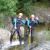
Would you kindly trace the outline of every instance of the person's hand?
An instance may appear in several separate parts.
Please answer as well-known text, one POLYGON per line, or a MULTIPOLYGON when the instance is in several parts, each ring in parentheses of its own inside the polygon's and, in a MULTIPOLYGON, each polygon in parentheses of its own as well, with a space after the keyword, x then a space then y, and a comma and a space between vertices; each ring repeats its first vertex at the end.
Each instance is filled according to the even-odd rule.
POLYGON ((36 20, 39 20, 38 16, 37 18, 36 16, 36 20))
POLYGON ((17 29, 17 27, 13 27, 16 29, 17 29))
POLYGON ((31 29, 31 26, 30 27, 31 29))

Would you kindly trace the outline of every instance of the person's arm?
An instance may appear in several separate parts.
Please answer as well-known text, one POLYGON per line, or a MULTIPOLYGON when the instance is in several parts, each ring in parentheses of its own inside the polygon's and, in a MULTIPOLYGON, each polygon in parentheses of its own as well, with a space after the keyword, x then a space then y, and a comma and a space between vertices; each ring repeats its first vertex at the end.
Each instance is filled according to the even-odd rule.
POLYGON ((30 29, 30 20, 27 20, 27 24, 30 29))
POLYGON ((15 18, 11 17, 11 22, 14 26, 14 19, 15 18))
POLYGON ((37 25, 39 23, 39 19, 40 18, 36 17, 35 22, 37 25))
POLYGON ((22 23, 22 24, 26 24, 24 23, 26 22, 23 18, 22 23))

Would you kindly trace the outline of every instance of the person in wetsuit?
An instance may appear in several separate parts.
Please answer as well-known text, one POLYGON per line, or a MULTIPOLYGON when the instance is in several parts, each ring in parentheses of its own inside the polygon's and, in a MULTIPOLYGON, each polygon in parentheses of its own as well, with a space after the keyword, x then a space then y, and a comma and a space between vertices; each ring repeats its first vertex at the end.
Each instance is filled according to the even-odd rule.
POLYGON ((12 42, 13 37, 15 33, 15 31, 18 35, 20 44, 21 46, 22 41, 21 32, 20 27, 21 27, 23 23, 22 20, 23 14, 21 13, 20 12, 18 17, 16 17, 12 18, 13 29, 15 30, 11 30, 14 32, 11 32, 10 41, 11 44, 12 42))

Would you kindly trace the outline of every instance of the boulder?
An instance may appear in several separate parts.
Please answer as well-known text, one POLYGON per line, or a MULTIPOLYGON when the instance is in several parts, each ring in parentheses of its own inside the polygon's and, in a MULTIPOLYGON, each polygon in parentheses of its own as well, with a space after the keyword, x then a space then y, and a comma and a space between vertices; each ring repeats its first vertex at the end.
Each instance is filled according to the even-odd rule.
POLYGON ((10 33, 11 35, 10 31, 9 31, 5 29, 0 28, 0 41, 4 43, 5 42, 10 40, 10 33))

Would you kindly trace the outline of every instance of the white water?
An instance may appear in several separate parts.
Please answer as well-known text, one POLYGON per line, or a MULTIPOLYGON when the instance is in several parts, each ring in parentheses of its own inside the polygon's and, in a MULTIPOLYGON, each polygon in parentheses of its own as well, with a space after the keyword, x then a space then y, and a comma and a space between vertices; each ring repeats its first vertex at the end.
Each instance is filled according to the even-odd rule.
POLYGON ((40 43, 37 47, 32 49, 33 50, 50 50, 50 41, 48 41, 40 43))
MULTIPOLYGON (((20 43, 17 39, 16 41, 14 41, 10 44, 9 40, 8 42, 4 42, 6 43, 2 48, 2 50, 5 50, 7 48, 11 48, 9 47, 20 45, 20 43)), ((22 43, 23 44, 24 44, 23 40, 22 43)))

